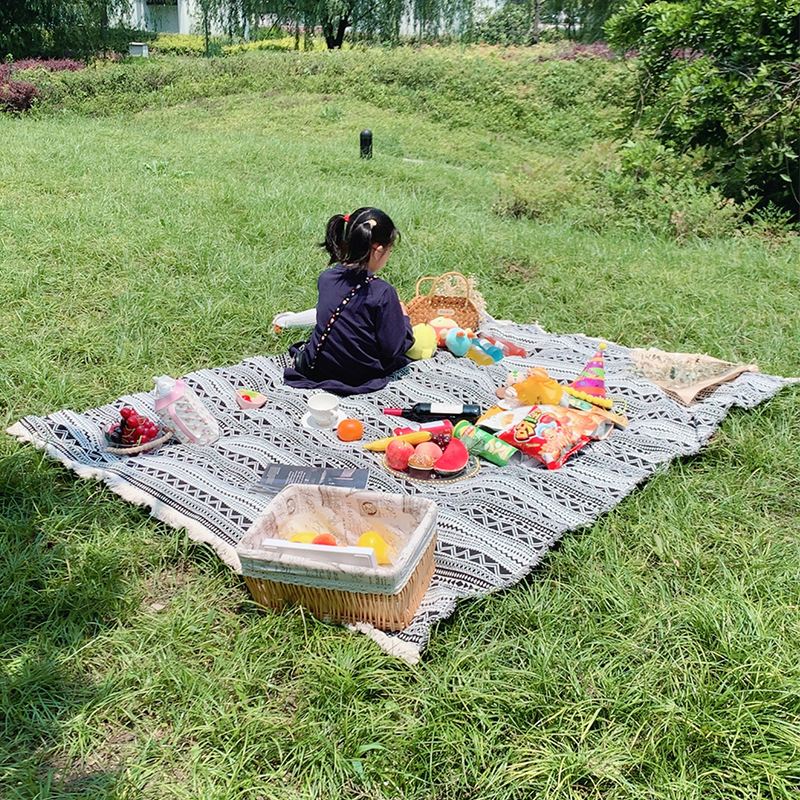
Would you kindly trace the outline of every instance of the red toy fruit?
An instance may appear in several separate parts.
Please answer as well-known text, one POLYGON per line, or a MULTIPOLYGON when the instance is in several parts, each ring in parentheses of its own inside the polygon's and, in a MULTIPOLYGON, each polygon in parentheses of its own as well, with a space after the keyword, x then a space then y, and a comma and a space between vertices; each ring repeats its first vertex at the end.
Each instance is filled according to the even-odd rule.
POLYGON ((395 439, 388 444, 385 452, 386 462, 390 469, 401 471, 407 469, 409 458, 414 454, 415 450, 414 446, 405 440, 399 439, 395 439))
POLYGON ((447 446, 441 456, 435 463, 433 467, 434 471, 439 474, 445 476, 450 476, 458 474, 466 467, 469 462, 469 453, 465 445, 458 438, 453 438, 447 446))
POLYGON ((322 545, 337 546, 338 543, 333 535, 329 533, 323 533, 318 535, 312 540, 311 544, 322 545))

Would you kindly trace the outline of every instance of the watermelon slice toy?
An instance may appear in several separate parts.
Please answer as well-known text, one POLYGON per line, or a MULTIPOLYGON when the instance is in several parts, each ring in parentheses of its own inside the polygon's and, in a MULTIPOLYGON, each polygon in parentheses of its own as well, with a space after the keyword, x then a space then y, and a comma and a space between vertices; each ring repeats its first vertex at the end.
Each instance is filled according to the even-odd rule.
POLYGON ((464 470, 468 464, 470 458, 469 453, 465 445, 458 438, 452 438, 441 455, 436 461, 433 466, 433 470, 438 474, 444 477, 454 477, 464 470))

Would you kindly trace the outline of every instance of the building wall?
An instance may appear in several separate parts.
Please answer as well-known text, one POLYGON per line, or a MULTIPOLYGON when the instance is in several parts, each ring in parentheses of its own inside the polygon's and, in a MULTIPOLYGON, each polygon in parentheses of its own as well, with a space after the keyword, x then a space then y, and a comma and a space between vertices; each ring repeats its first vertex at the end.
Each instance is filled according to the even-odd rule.
MULTIPOLYGON (((188 34, 200 32, 201 16, 195 0, 175 0, 171 5, 150 5, 144 0, 132 0, 130 11, 122 17, 123 21, 133 28, 156 32, 188 34)), ((214 34, 222 31, 214 30, 214 34)))

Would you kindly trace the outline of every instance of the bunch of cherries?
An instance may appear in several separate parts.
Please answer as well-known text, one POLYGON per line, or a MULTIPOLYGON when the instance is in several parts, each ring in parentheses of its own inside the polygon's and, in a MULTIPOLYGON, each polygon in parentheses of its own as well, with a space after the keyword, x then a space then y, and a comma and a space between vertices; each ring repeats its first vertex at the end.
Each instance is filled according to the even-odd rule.
POLYGON ((443 451, 449 443, 452 437, 450 433, 441 432, 432 434, 431 441, 439 446, 443 451))
POLYGON ((140 415, 133 409, 126 406, 120 410, 120 422, 111 426, 105 435, 108 442, 114 445, 133 446, 147 443, 158 437, 160 430, 158 425, 148 418, 140 415))

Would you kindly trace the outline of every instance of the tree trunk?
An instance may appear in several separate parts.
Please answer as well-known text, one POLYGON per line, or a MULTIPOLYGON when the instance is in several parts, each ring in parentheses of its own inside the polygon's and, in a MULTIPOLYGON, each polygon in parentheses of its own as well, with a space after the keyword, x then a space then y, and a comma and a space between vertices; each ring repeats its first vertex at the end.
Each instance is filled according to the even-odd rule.
POLYGON ((345 33, 349 23, 348 17, 338 19, 336 31, 334 33, 334 21, 329 18, 324 19, 322 23, 323 32, 326 42, 327 49, 341 49, 345 33))

